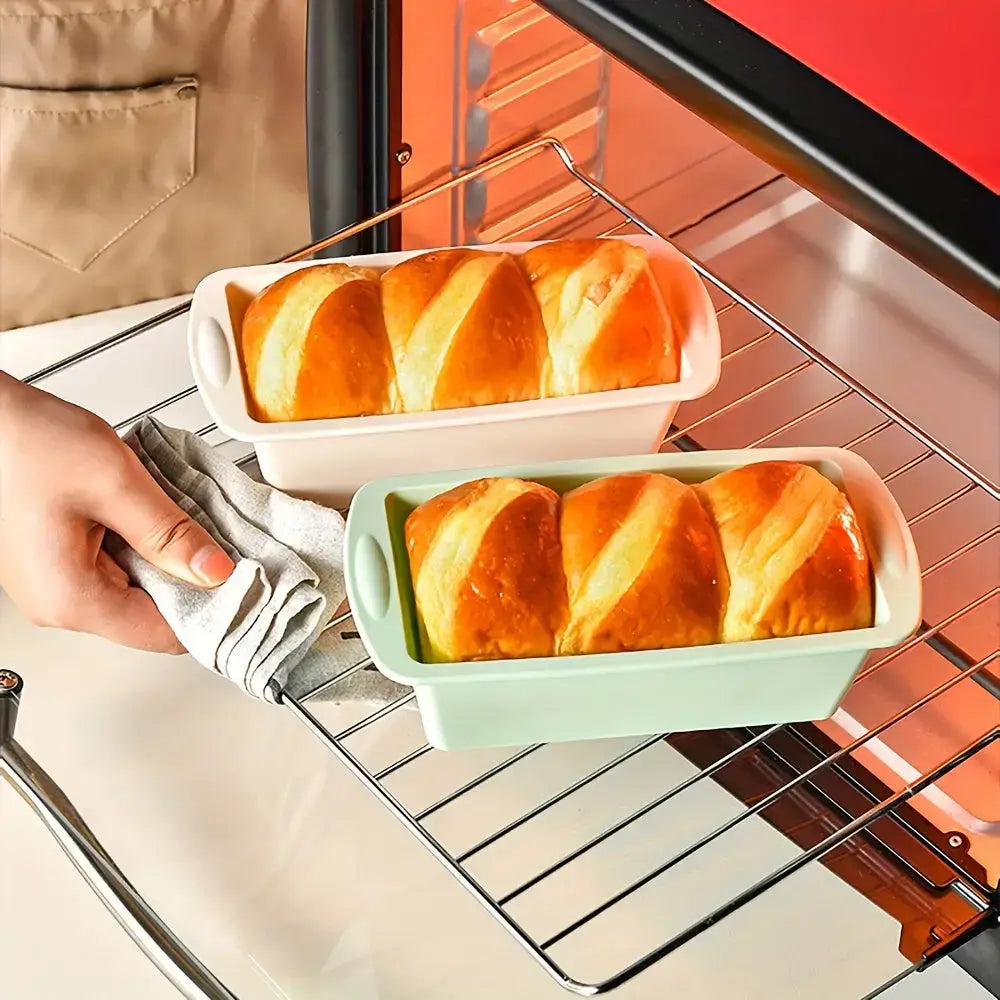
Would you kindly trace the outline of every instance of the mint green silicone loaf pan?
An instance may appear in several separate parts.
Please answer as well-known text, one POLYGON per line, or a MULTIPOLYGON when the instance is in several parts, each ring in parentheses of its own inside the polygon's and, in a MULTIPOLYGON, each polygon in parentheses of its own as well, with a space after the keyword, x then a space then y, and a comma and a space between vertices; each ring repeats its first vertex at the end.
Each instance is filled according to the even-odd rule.
POLYGON ((441 750, 637 735, 823 719, 833 715, 870 651, 899 644, 914 632, 921 619, 921 577, 912 536, 896 501, 873 469, 854 453, 834 448, 779 449, 660 454, 414 475, 384 479, 367 484, 355 496, 348 518, 345 545, 346 583, 356 626, 377 667, 388 677, 413 687, 428 741, 441 750), (451 663, 423 663, 403 531, 406 517, 419 504, 455 486, 485 476, 509 476, 541 482, 561 494, 593 479, 624 472, 659 471, 692 484, 733 468, 768 460, 793 460, 813 467, 845 491, 858 517, 872 561, 875 604, 873 627, 832 633, 640 652, 451 663))

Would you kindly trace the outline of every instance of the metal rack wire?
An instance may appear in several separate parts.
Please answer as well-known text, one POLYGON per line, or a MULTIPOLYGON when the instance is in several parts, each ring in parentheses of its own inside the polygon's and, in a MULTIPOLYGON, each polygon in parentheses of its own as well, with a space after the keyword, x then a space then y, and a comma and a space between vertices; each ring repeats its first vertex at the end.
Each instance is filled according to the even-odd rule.
MULTIPOLYGON (((989 670, 1000 661, 996 647, 973 658, 946 634, 956 625, 1000 598, 1000 579, 992 579, 981 593, 936 621, 923 621, 917 635, 864 667, 857 685, 906 655, 930 649, 955 670, 948 678, 841 747, 821 747, 805 728, 781 725, 727 733, 732 743, 683 780, 665 788, 632 811, 500 891, 474 872, 476 858, 592 786, 673 737, 660 733, 638 742, 573 780, 528 809, 508 817, 463 849, 452 848, 433 828, 434 819, 474 793, 481 794, 513 767, 530 768, 542 745, 519 748, 471 778, 416 808, 389 786, 440 753, 423 742, 382 766, 365 761, 351 739, 372 727, 388 725, 415 696, 410 691, 338 731, 331 731, 309 704, 370 665, 365 659, 301 698, 276 689, 273 696, 306 726, 560 985, 581 996, 603 993, 620 986, 812 863, 829 859, 848 843, 864 837, 898 857, 893 838, 900 831, 917 842, 940 867, 933 885, 962 902, 964 917, 943 928, 900 975, 876 989, 870 997, 936 960, 997 917, 996 891, 980 869, 949 850, 906 810, 909 801, 1000 740, 1000 725, 988 727, 898 790, 877 788, 851 775, 853 755, 961 685, 975 684, 1000 699, 1000 686, 989 670), (552 954, 559 944, 739 827, 804 793, 821 797, 830 778, 854 783, 865 799, 854 811, 839 810, 840 822, 785 863, 731 895, 697 919, 598 979, 577 976, 552 954), (812 749, 806 765, 782 772, 781 780, 728 819, 555 928, 541 934, 529 929, 514 913, 520 900, 663 806, 710 779, 718 781, 733 768, 765 755, 773 762, 782 757, 781 740, 812 749)), ((838 408, 862 405, 869 422, 846 440, 820 441, 862 451, 888 434, 903 434, 917 450, 882 476, 892 486, 928 462, 956 472, 961 483, 909 517, 914 527, 972 498, 1000 502, 1000 488, 698 261, 691 261, 713 292, 725 336, 733 319, 750 317, 760 325, 749 337, 724 345, 724 372, 778 342, 795 350, 795 361, 753 387, 691 416, 687 405, 662 447, 698 451, 721 433, 727 446, 756 447, 801 430, 838 408), (809 371, 822 373, 834 383, 829 394, 747 440, 733 440, 726 421, 762 411, 809 371)), ((602 219, 600 233, 633 229, 661 235, 578 168, 564 147, 553 139, 540 139, 489 160, 376 216, 287 257, 300 260, 433 197, 497 170, 505 170, 540 155, 556 156, 579 190, 571 204, 555 210, 545 224, 564 228, 568 218, 602 219)), ((184 312, 183 304, 29 376, 34 383, 114 347, 184 312)), ((994 517, 983 530, 928 562, 922 574, 927 585, 938 573, 996 539, 1000 530, 994 517)), ((121 428, 147 413, 155 413, 195 392, 191 386, 118 423, 121 428)), ((327 626, 335 629, 350 620, 349 611, 327 626)), ((198 433, 209 435, 215 428, 207 424, 198 433)))

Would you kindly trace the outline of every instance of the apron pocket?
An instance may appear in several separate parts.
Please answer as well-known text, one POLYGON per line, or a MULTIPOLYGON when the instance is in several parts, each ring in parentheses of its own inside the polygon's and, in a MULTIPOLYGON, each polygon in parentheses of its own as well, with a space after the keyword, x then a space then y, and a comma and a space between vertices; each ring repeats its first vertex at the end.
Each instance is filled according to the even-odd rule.
POLYGON ((133 89, 59 91, 0 87, 0 231, 6 237, 76 271, 83 271, 116 241, 191 181, 194 175, 198 85, 194 78, 179 78, 169 82, 133 89))

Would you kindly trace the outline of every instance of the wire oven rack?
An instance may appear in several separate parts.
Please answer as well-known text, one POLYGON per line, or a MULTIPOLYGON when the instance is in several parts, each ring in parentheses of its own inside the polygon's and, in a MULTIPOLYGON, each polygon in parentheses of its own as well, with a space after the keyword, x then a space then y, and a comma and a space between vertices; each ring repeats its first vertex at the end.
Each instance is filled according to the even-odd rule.
MULTIPOLYGON (((441 754, 424 742, 381 765, 365 760, 354 737, 390 723, 415 696, 410 691, 334 732, 309 703, 332 692, 352 675, 372 667, 366 658, 303 696, 273 689, 274 700, 288 709, 343 763, 557 983, 579 996, 612 991, 815 861, 835 868, 852 846, 862 853, 872 845, 924 884, 939 922, 909 955, 910 965, 867 996, 872 998, 912 972, 925 968, 997 919, 997 891, 981 868, 927 823, 907 803, 1000 740, 1000 725, 988 726, 955 751, 894 791, 858 768, 854 755, 960 685, 975 684, 1000 700, 1000 685, 988 669, 1000 660, 996 647, 972 657, 949 636, 956 625, 1000 599, 1000 580, 994 579, 964 605, 923 624, 911 639, 865 665, 857 685, 907 654, 930 650, 950 668, 946 679, 848 742, 838 746, 810 727, 780 725, 714 734, 656 734, 631 745, 525 809, 503 819, 471 845, 453 849, 432 822, 467 797, 489 793, 492 784, 515 768, 530 768, 542 745, 520 747, 418 808, 397 791, 401 776, 441 754), (756 816, 780 827, 801 849, 794 857, 710 907, 698 919, 597 978, 577 975, 553 954, 559 944, 756 816), (544 934, 531 931, 515 914, 518 902, 673 799, 711 778, 742 799, 746 806, 678 851, 668 852, 642 874, 544 934), (608 776, 613 776, 666 740, 699 768, 508 887, 495 890, 474 870, 477 858, 608 776), (739 768, 772 774, 763 791, 740 792, 739 768), (777 817, 793 805, 813 820, 781 825, 777 817)), ((908 456, 882 475, 893 488, 918 468, 938 463, 954 478, 954 488, 908 518, 913 528, 976 496, 989 504, 1000 501, 1000 488, 701 263, 690 260, 710 288, 724 332, 724 374, 756 354, 783 344, 785 363, 774 374, 719 403, 716 393, 700 408, 686 403, 662 444, 664 448, 755 447, 803 430, 814 434, 829 414, 852 408, 866 416, 850 439, 822 441, 861 451, 893 436, 893 453, 908 456), (788 410, 788 389, 807 372, 821 373, 829 389, 815 404, 794 406, 790 415, 773 424, 771 414, 788 410), (736 344, 728 333, 742 315, 736 344)), ((298 261, 458 186, 547 157, 576 184, 576 196, 511 235, 559 235, 584 229, 595 235, 637 230, 663 237, 578 167, 563 144, 544 137, 519 146, 407 198, 390 209, 287 256, 298 261)), ((25 381, 36 383, 185 313, 189 303, 183 303, 30 375, 25 381)), ((923 571, 925 586, 944 570, 998 538, 1000 527, 991 515, 984 529, 927 562, 923 571)), ((159 412, 196 392, 192 385, 117 423, 119 431, 146 414, 159 412)), ((349 610, 330 623, 332 629, 349 627, 349 610)), ((216 432, 213 424, 198 429, 204 437, 216 432)))

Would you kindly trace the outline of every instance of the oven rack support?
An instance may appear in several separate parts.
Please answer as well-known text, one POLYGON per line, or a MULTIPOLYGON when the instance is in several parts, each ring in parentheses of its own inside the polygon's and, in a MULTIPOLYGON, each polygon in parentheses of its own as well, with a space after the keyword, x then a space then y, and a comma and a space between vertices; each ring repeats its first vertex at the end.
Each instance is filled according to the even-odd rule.
MULTIPOLYGON (((661 733, 642 741, 506 823, 463 852, 451 853, 424 824, 428 818, 543 749, 541 744, 524 747, 422 809, 410 811, 383 783, 435 749, 424 743, 381 769, 369 768, 347 743, 351 737, 373 725, 383 724, 415 697, 408 691, 342 731, 332 733, 307 704, 372 663, 366 658, 299 698, 276 687, 270 693, 336 756, 559 985, 583 996, 607 992, 629 980, 798 871, 860 834, 879 840, 870 828, 880 819, 891 816, 906 827, 895 810, 1000 739, 1000 725, 986 730, 899 790, 871 800, 869 807, 794 859, 732 895, 728 901, 604 980, 589 982, 573 977, 547 951, 597 916, 796 788, 810 787, 820 771, 836 771, 852 753, 958 685, 975 682, 1000 699, 1000 687, 987 671, 1000 660, 1000 649, 973 659, 944 635, 946 629, 1000 595, 996 585, 934 623, 923 622, 916 635, 865 668, 857 683, 923 644, 945 658, 958 672, 843 748, 827 756, 721 826, 540 942, 531 936, 505 909, 509 903, 665 802, 681 794, 791 727, 776 725, 748 733, 745 741, 716 761, 663 793, 504 894, 493 896, 464 865, 473 856, 670 735, 661 733)), ((783 422, 749 444, 759 446, 853 395, 862 398, 882 419, 841 446, 853 449, 894 427, 907 432, 923 449, 883 477, 890 484, 927 460, 940 459, 963 477, 963 485, 909 519, 914 526, 977 490, 1000 501, 1000 488, 810 345, 755 302, 733 288, 701 262, 688 257, 701 276, 727 299, 718 315, 742 308, 764 325, 764 333, 724 355, 724 364, 778 336, 798 350, 802 358, 797 364, 686 426, 671 427, 663 444, 689 451, 703 447, 694 435, 725 414, 765 397, 808 368, 823 369, 843 386, 833 396, 783 422)), ((541 138, 507 151, 407 198, 388 209, 286 256, 285 261, 302 260, 397 217, 402 211, 493 171, 505 170, 536 155, 553 154, 585 191, 573 208, 612 209, 623 218, 604 235, 632 226, 657 237, 666 238, 576 165, 566 148, 554 138, 541 138)), ((965 900, 973 912, 968 921, 929 947, 920 959, 863 999, 869 1000, 913 972, 927 967, 997 920, 997 891, 925 838, 925 844, 954 873, 948 888, 965 900)), ((186 312, 187 301, 26 377, 33 384, 110 349, 186 312)), ((925 579, 1000 535, 1000 526, 992 526, 924 568, 925 579)), ((195 392, 193 385, 118 423, 118 430, 195 392)), ((351 619, 349 610, 326 626, 333 629, 351 619)), ((210 424, 198 432, 204 435, 216 429, 210 424)))
POLYGON ((184 945, 143 898, 105 850, 61 789, 41 766, 14 739, 15 724, 23 686, 21 677, 10 670, 0 669, 0 774, 30 806, 68 857, 109 911, 138 946, 184 997, 194 1000, 237 1000, 235 995, 184 945))

